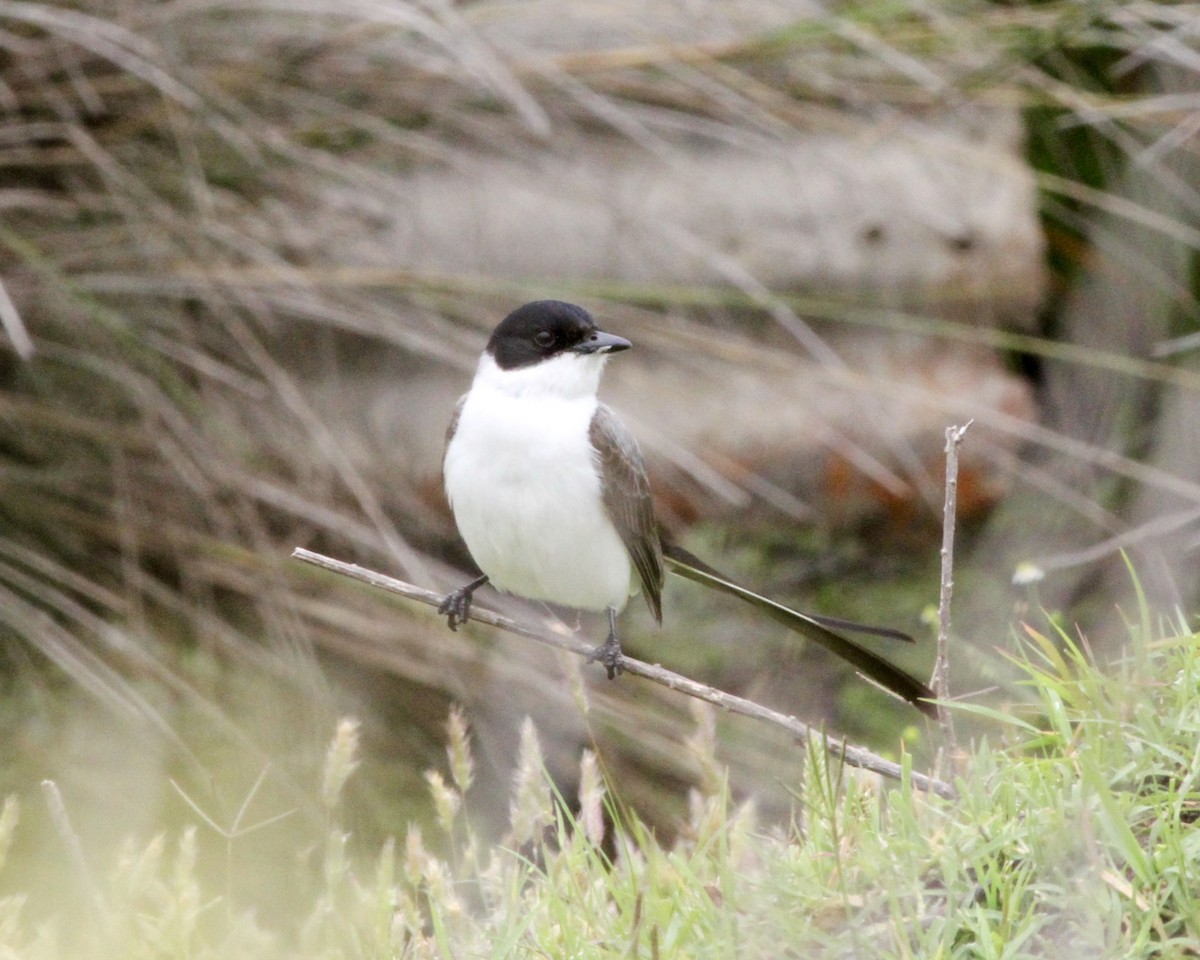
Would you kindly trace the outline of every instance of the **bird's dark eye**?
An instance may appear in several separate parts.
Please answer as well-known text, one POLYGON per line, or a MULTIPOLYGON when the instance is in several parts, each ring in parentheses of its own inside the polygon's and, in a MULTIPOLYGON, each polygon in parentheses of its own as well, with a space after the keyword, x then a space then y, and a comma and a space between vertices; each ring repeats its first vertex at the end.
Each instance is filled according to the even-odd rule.
POLYGON ((542 348, 547 348, 553 345, 555 341, 554 333, 546 330, 538 332, 533 338, 536 345, 542 348))

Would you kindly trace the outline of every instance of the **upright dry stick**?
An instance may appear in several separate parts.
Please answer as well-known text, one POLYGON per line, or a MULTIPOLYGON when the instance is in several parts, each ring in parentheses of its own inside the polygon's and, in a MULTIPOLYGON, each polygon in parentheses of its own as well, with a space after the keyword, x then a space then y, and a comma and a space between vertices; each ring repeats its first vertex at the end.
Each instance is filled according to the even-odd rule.
MULTIPOLYGON (((788 731, 801 741, 816 738, 829 753, 848 764, 896 780, 905 776, 902 767, 863 748, 831 739, 800 721, 754 702, 703 684, 658 666, 624 656, 623 666, 626 673, 646 679, 735 713, 767 722, 788 731)), ((294 558, 437 608, 444 596, 356 565, 347 563, 301 548, 296 548, 292 554, 294 558)), ((586 658, 592 653, 592 647, 573 636, 525 625, 482 608, 472 606, 471 619, 586 658)), ((913 771, 909 776, 914 787, 953 800, 956 794, 951 784, 913 771)))
POLYGON ((948 652, 951 617, 951 602, 953 590, 953 554, 956 514, 958 466, 957 450, 973 420, 961 426, 948 426, 945 436, 946 471, 940 582, 939 619, 935 665, 929 684, 939 700, 937 707, 939 724, 943 735, 943 748, 950 757, 956 753, 956 740, 951 712, 944 703, 949 697, 949 669, 948 652))

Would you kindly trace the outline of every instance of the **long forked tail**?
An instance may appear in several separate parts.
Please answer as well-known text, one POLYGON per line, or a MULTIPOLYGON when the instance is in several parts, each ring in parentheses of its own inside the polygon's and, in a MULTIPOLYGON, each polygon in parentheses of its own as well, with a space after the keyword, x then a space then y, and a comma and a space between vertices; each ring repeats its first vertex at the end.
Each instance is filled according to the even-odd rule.
POLYGON ((666 566, 673 573, 716 590, 735 596, 754 606, 767 616, 803 636, 821 645, 854 666, 861 674, 908 702, 928 716, 936 716, 936 710, 932 701, 936 696, 926 685, 867 649, 831 630, 833 628, 912 642, 911 636, 893 629, 860 624, 852 621, 801 613, 754 592, 731 580, 676 544, 663 542, 663 555, 666 566))

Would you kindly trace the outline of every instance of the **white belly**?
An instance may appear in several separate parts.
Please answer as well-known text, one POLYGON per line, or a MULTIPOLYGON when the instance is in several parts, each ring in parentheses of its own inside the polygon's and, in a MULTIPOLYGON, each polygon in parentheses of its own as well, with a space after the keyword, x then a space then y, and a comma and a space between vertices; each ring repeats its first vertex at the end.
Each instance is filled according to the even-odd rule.
POLYGON ((447 450, 444 467, 446 489, 460 533, 477 564, 497 589, 582 610, 622 609, 630 595, 632 567, 629 556, 601 503, 599 477, 587 432, 596 404, 595 397, 566 400, 518 398, 473 392, 461 412, 455 435, 447 450))

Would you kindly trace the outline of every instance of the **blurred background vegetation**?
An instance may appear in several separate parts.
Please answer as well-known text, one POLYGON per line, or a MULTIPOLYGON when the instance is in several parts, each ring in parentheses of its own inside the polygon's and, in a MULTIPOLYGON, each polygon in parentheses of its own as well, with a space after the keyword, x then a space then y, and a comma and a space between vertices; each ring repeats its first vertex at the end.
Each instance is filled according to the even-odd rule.
MULTIPOLYGON (((937 599, 942 428, 976 418, 965 450, 953 687, 1000 708, 1021 697, 1000 657, 1015 622, 1039 605, 1083 625, 1097 651, 1120 644, 1128 550, 1159 608, 1195 611, 1200 514, 1197 130, 1197 7, 1140 2, 607 4, 310 0, 306 3, 91 0, 86 3, 0 3, 0 732, 0 794, 22 797, 25 822, 5 876, 46 912, 77 903, 79 862, 103 872, 126 837, 146 837, 203 813, 199 862, 272 917, 314 876, 327 814, 313 788, 338 716, 360 718, 364 762, 348 788, 351 828, 369 850, 408 821, 430 819, 423 770, 441 764, 448 704, 460 703, 476 732, 477 816, 502 830, 521 718, 534 717, 550 769, 570 784, 581 744, 591 744, 620 798, 669 835, 699 770, 680 745, 695 726, 686 704, 628 681, 611 684, 528 645, 478 629, 452 634, 431 613, 300 567, 287 556, 301 544, 445 591, 467 570, 436 476, 442 429, 491 326, 519 301, 545 296, 579 300, 639 348, 610 367, 611 401, 638 427, 670 522, 707 559, 804 607, 893 624, 928 638, 921 613, 937 599), (63 848, 64 811, 79 859, 63 848)), ((678 587, 661 634, 631 605, 627 630, 632 651, 894 752, 902 736, 925 759, 937 746, 909 712, 726 604, 678 587)), ((782 810, 805 759, 751 724, 722 718, 718 749, 738 788, 782 810)), ((931 664, 927 643, 895 654, 920 673, 931 664)))

